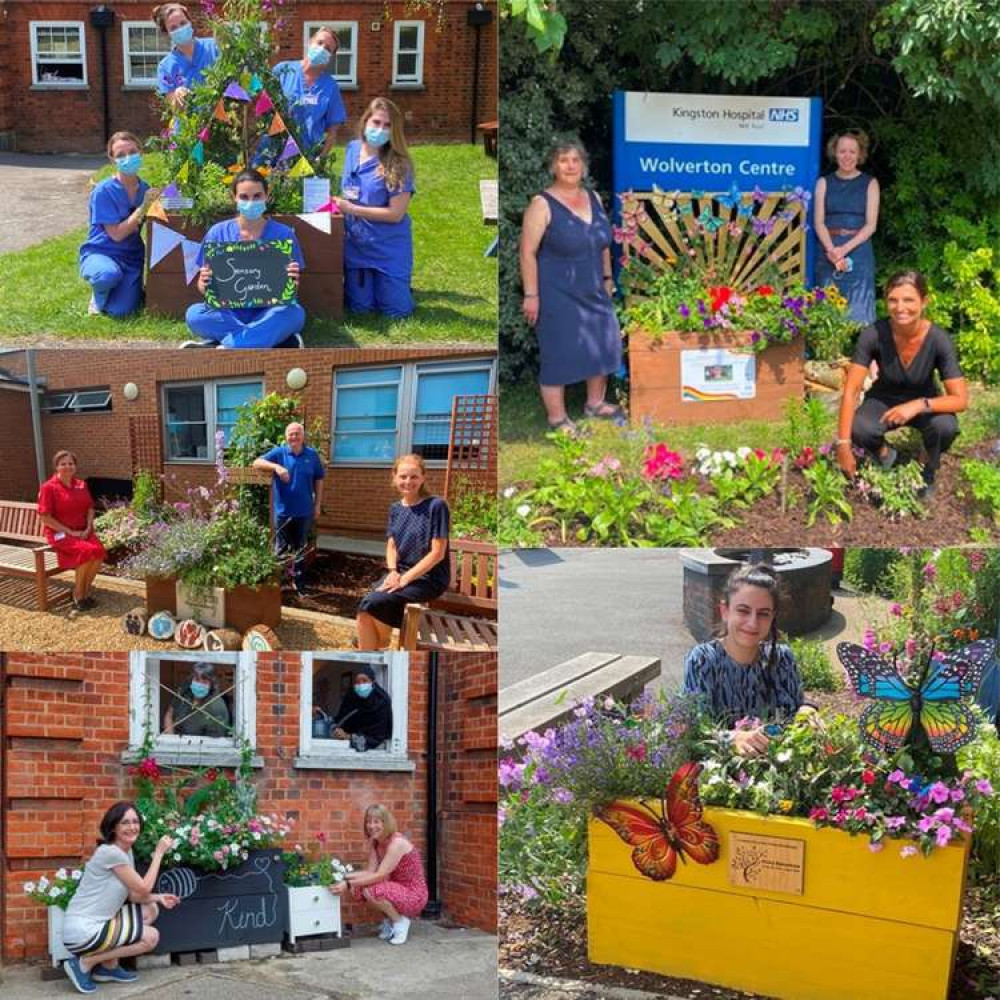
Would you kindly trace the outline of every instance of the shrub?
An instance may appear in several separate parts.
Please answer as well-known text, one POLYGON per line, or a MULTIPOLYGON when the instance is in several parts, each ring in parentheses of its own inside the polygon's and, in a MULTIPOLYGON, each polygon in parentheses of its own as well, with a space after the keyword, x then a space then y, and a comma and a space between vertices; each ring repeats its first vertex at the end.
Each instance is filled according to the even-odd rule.
POLYGON ((788 642, 795 658, 804 688, 808 690, 831 692, 839 690, 842 686, 842 681, 831 663, 821 642, 796 638, 788 642))
POLYGON ((891 567, 903 557, 898 549, 851 548, 845 553, 844 579, 854 587, 863 592, 889 598, 894 596, 894 587, 890 575, 891 567))

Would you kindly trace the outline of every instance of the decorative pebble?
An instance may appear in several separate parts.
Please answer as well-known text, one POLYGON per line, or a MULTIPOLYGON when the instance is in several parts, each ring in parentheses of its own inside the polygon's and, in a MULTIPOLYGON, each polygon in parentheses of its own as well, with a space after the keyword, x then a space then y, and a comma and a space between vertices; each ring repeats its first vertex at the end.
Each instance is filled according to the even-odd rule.
POLYGON ((242 645, 243 650, 258 652, 281 650, 281 644, 275 632, 268 626, 260 624, 252 627, 244 634, 242 645))
POLYGON ((205 638, 205 628, 193 619, 187 619, 182 621, 177 625, 174 638, 177 644, 185 649, 193 649, 202 648, 205 638))
POLYGON ((122 621, 122 627, 124 632, 129 635, 138 636, 145 634, 147 626, 148 617, 145 608, 141 606, 132 609, 123 616, 122 621))
POLYGON ((177 624, 173 615, 169 611, 161 610, 149 617, 147 627, 149 634, 156 639, 166 641, 173 637, 177 624))
POLYGON ((209 630, 205 635, 204 642, 204 649, 213 652, 237 650, 241 649, 242 643, 242 636, 238 630, 230 628, 209 630))

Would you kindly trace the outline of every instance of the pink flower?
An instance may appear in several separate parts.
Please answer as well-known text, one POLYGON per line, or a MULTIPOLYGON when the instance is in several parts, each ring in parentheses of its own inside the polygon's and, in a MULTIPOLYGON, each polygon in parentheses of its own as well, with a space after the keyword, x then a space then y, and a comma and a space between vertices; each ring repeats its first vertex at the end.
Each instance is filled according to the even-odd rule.
POLYGON ((869 786, 875 782, 876 776, 874 772, 869 769, 865 769, 862 773, 862 780, 864 784, 869 786))
POLYGON ((648 480, 661 479, 681 479, 684 473, 683 460, 678 453, 670 451, 664 443, 647 446, 644 452, 643 476, 648 480))
POLYGON ((993 789, 988 779, 980 779, 975 782, 975 785, 977 791, 986 796, 991 796, 993 793, 993 789))
POLYGON ((913 856, 918 853, 918 847, 911 845, 906 845, 901 849, 900 854, 901 857, 905 858, 913 856))
POLYGON ((965 797, 964 791, 960 788, 954 788, 951 792, 951 798, 952 802, 957 802, 962 801, 965 797))
POLYGON ((932 816, 924 816, 918 823, 918 828, 920 832, 924 833, 928 832, 936 826, 937 824, 935 820, 932 816))
POLYGON ((817 822, 828 819, 829 814, 826 808, 820 807, 814 807, 809 814, 809 819, 817 822))
POLYGON ((872 626, 867 626, 863 634, 862 645, 865 650, 870 652, 874 651, 877 645, 877 638, 872 626))
POLYGON ((933 582, 937 577, 937 569, 936 565, 933 561, 929 561, 923 568, 922 572, 926 580, 933 582))
POLYGON ((917 650, 917 641, 911 638, 907 638, 904 643, 904 650, 906 657, 912 660, 916 654, 917 650))
POLYGON ((953 835, 951 828, 947 825, 943 825, 938 828, 936 835, 936 841, 938 846, 941 847, 947 846, 953 835))
POLYGON ((906 817, 902 816, 891 816, 886 818, 885 823, 887 829, 895 831, 906 824, 906 817))
POLYGON ((948 802, 950 798, 950 791, 946 785, 939 781, 931 786, 927 793, 930 799, 936 803, 940 804, 948 802))
POLYGON ((945 823, 949 823, 953 821, 955 813, 953 809, 949 808, 940 808, 933 813, 933 817, 940 822, 945 823))
POLYGON ((879 841, 871 841, 868 846, 870 851, 873 853, 878 853, 884 849, 884 844, 881 840, 879 841))
POLYGON ((890 608, 890 614, 896 617, 901 617, 903 613, 903 609, 901 604, 897 603, 893 603, 890 608))
POLYGON ((213 856, 216 861, 221 863, 225 857, 224 853, 220 850, 216 850, 218 851, 213 852, 213 856))
POLYGON ((855 819, 861 821, 865 820, 867 816, 867 812, 864 807, 860 807, 854 811, 853 815, 855 819))
POLYGON ((887 783, 896 783, 901 781, 905 777, 905 773, 901 769, 896 769, 887 776, 887 783))

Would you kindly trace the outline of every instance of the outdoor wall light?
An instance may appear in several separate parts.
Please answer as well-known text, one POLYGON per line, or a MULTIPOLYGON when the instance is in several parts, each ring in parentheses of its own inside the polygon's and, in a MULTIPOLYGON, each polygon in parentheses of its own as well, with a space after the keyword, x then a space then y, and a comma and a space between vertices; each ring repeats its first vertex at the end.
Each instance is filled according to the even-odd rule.
POLYGON ((134 382, 128 382, 123 387, 123 394, 126 400, 133 401, 138 398, 139 392, 139 388, 134 382))
POLYGON ((300 390, 305 387, 308 381, 307 373, 302 369, 297 367, 290 370, 286 376, 286 382, 289 388, 293 390, 300 390))

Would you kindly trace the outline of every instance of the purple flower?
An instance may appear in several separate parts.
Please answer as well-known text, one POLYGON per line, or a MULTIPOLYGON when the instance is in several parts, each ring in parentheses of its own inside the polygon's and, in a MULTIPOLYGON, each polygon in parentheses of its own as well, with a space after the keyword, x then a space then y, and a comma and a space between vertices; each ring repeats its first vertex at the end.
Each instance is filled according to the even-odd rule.
POLYGON ((685 319, 689 317, 691 311, 687 304, 683 303, 678 307, 679 314, 685 319))
POLYGON ((814 298, 816 302, 820 302, 826 299, 825 291, 821 288, 817 288, 814 292, 814 298))
POLYGON ((922 571, 924 576, 928 581, 933 582, 937 576, 937 568, 934 562, 930 561, 924 566, 922 571))
POLYGON ((756 344, 762 339, 760 331, 751 331, 749 337, 751 344, 756 344))
POLYGON ((928 791, 929 798, 936 803, 945 803, 949 801, 950 797, 950 791, 946 785, 939 781, 931 785, 928 791))
POLYGON ((559 804, 566 805, 573 801, 573 794, 567 789, 563 787, 557 787, 552 790, 551 795, 552 799, 559 804))
POLYGON ((888 830, 897 830, 906 824, 906 817, 902 816, 890 816, 885 818, 885 824, 888 830))
POLYGON ((939 847, 944 847, 949 843, 953 835, 951 828, 946 825, 941 825, 938 829, 936 835, 936 842, 939 847))
POLYGON ((975 784, 977 791, 986 796, 991 796, 993 793, 993 789, 988 779, 978 779, 975 784))
POLYGON ((945 823, 949 823, 953 821, 954 817, 954 809, 946 807, 937 810, 933 813, 933 817, 940 822, 945 823))
POLYGON ((937 824, 933 816, 924 816, 918 823, 918 828, 921 833, 925 833, 934 828, 937 824))

